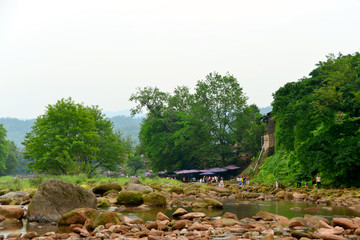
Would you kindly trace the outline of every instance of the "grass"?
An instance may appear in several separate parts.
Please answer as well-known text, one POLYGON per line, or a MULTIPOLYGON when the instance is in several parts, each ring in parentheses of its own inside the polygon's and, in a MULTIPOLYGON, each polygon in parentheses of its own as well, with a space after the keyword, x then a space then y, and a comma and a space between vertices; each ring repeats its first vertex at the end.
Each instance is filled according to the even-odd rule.
MULTIPOLYGON (((52 179, 56 179, 65 182, 69 182, 74 184, 80 186, 87 188, 104 183, 114 182, 122 185, 132 178, 118 177, 120 178, 107 177, 103 176, 94 178, 88 178, 84 173, 79 175, 37 175, 32 178, 18 178, 11 176, 4 176, 0 177, 0 190, 4 189, 8 189, 11 191, 30 191, 38 188, 40 185, 42 183, 52 179)), ((163 185, 180 185, 181 181, 160 178, 156 177, 154 178, 141 178, 140 181, 144 184, 150 185, 155 184, 160 186, 163 185)))

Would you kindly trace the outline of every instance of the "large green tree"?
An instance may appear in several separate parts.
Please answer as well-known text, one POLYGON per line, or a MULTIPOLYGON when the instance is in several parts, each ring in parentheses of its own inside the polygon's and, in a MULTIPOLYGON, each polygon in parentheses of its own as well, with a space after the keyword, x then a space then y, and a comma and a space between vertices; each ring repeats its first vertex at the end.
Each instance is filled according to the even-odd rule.
POLYGON ((93 174, 99 169, 115 171, 126 155, 126 145, 120 135, 114 132, 112 122, 104 116, 97 106, 90 107, 75 103, 71 98, 58 100, 56 104, 47 106, 45 114, 37 118, 31 132, 26 134, 24 143, 25 149, 24 157, 29 161, 29 168, 37 172, 41 172, 53 174, 75 174, 82 173, 93 174))
POLYGON ((297 82, 288 83, 282 87, 274 94, 273 115, 276 121, 276 142, 275 155, 268 159, 263 169, 262 177, 266 178, 266 174, 274 176, 268 179, 285 179, 294 181, 300 178, 309 180, 313 176, 318 173, 322 175, 325 182, 336 184, 359 185, 360 177, 358 173, 360 169, 360 86, 360 53, 350 55, 328 56, 327 61, 320 62, 307 78, 304 78, 297 82), (285 166, 286 171, 277 169, 274 165, 285 166))
MULTIPOLYGON (((240 125, 238 121, 253 121, 254 125, 263 125, 254 119, 261 116, 253 113, 255 106, 249 108, 246 104, 246 99, 235 77, 229 74, 222 76, 215 72, 206 76, 205 80, 200 80, 196 86, 195 93, 191 93, 189 87, 176 87, 172 94, 163 92, 156 88, 148 87, 141 89, 131 96, 130 100, 138 104, 132 110, 133 114, 139 113, 142 109, 146 109, 147 115, 143 122, 139 136, 140 142, 145 154, 154 170, 169 170, 223 166, 233 162, 237 159, 234 155, 232 146, 239 141, 244 142, 250 130, 243 127, 252 125, 240 125)), ((260 137, 258 141, 252 141, 249 145, 253 144, 251 151, 257 151, 260 146, 260 137)), ((262 127, 256 128, 261 132, 262 127)), ((244 148, 249 147, 244 144, 244 148)))

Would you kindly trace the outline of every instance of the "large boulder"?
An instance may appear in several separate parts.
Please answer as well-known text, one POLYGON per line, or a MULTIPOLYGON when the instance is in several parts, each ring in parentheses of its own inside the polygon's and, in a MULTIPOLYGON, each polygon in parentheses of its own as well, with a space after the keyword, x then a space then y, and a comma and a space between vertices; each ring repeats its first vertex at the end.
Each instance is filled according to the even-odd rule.
POLYGON ((40 185, 38 190, 34 196, 30 204, 29 204, 27 216, 29 221, 46 222, 57 222, 62 215, 74 209, 79 208, 96 208, 97 204, 97 199, 92 193, 85 189, 81 187, 76 186, 72 183, 68 183, 53 179, 45 182, 40 185))

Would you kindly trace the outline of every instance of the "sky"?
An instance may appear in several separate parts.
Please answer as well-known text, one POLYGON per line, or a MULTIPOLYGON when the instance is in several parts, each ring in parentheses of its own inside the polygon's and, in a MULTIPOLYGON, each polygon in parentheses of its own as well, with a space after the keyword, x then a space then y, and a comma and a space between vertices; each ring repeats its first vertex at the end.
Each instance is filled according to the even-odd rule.
POLYGON ((104 111, 110 112, 133 108, 135 103, 129 101, 131 94, 135 93, 137 87, 156 87, 171 93, 176 86, 188 86, 194 89, 198 80, 204 79, 207 74, 215 71, 222 75, 228 72, 236 77, 248 99, 248 103, 264 107, 271 105, 273 93, 288 82, 294 82, 309 74, 319 61, 324 61, 330 53, 352 54, 359 51, 360 45, 360 0, 292 0, 225 0, 221 1, 203 0, 184 0, 180 1, 158 0, 133 0, 129 1, 111 0, 100 1, 86 0, 0 0, 0 117, 34 118, 45 113, 46 106, 64 98, 72 97, 75 102, 83 103, 88 106, 97 105, 104 111))

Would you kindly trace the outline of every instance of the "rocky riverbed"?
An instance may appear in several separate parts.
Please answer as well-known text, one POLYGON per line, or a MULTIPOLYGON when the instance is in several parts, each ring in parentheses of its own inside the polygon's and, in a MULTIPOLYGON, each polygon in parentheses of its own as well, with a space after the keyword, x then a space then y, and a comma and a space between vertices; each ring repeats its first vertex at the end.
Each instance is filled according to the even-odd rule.
POLYGON ((167 185, 153 184, 149 186, 143 185, 139 181, 133 180, 122 186, 115 183, 106 183, 93 187, 89 191, 74 185, 57 181, 48 182, 41 185, 36 193, 29 194, 25 192, 7 193, 0 197, 0 228, 6 229, 20 224, 25 219, 29 219, 28 224, 32 230, 25 233, 14 231, 7 234, 6 239, 127 239, 304 239, 360 239, 360 217, 330 219, 317 216, 306 215, 299 217, 289 218, 273 213, 261 211, 252 216, 239 219, 235 213, 226 212, 221 216, 213 217, 206 214, 200 209, 222 209, 224 201, 234 200, 261 201, 277 201, 285 199, 300 202, 311 202, 328 209, 338 206, 345 206, 355 211, 359 209, 360 197, 358 189, 325 189, 315 190, 307 188, 291 188, 275 190, 272 186, 252 185, 245 187, 241 187, 230 181, 223 187, 210 184, 203 184, 197 183, 177 185, 167 185), (130 218, 123 214, 129 211, 145 211, 159 207, 177 209, 169 217, 159 211, 154 219, 130 218), (57 227, 57 231, 44 232, 40 230, 42 222, 57 227))

